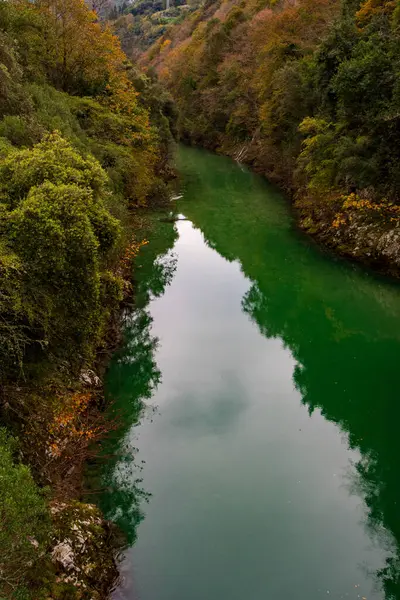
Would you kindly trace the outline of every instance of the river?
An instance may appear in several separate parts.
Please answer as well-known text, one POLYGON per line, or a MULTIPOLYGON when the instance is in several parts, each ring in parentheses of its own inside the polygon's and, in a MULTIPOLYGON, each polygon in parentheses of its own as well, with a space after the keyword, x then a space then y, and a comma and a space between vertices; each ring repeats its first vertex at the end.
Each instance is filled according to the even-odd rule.
POLYGON ((113 594, 114 600, 238 600, 399 599, 400 485, 399 387, 400 287, 326 255, 294 229, 287 202, 270 184, 228 159, 195 149, 180 148, 177 159, 181 180, 181 197, 172 204, 182 220, 174 223, 159 220, 137 262, 137 308, 125 315, 125 345, 115 354, 107 374, 107 393, 125 419, 111 442, 119 453, 103 472, 102 509, 124 529, 129 543, 121 563, 122 581, 113 594))

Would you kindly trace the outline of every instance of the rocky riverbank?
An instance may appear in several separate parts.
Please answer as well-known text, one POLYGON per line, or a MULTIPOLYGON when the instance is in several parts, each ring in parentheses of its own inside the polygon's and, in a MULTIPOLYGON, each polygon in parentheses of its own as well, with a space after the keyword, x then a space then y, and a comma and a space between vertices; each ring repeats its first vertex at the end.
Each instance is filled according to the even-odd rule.
POLYGON ((327 248, 338 255, 371 268, 385 275, 396 278, 400 278, 400 228, 398 219, 393 217, 392 207, 384 204, 376 205, 356 197, 354 193, 349 202, 349 197, 337 201, 317 202, 310 200, 297 200, 294 204, 296 220, 300 228, 315 239, 317 243, 327 248))
POLYGON ((367 195, 358 195, 354 193, 342 195, 338 192, 330 192, 321 197, 309 195, 307 191, 286 186, 283 180, 275 180, 273 174, 266 169, 262 156, 257 151, 257 143, 253 141, 244 145, 231 145, 227 144, 216 150, 231 157, 238 162, 242 162, 283 189, 292 202, 295 220, 300 229, 315 239, 318 244, 339 256, 366 266, 380 273, 395 278, 400 278, 400 210, 398 206, 385 201, 378 204, 369 199, 367 195))

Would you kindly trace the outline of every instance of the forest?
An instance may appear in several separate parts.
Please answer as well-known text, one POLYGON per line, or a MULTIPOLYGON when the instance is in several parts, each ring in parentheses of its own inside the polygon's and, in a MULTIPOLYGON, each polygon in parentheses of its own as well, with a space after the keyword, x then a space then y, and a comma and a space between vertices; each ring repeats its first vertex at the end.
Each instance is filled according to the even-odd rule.
POLYGON ((298 222, 301 227, 337 252, 364 261, 398 277, 400 264, 398 227, 400 180, 399 162, 400 120, 399 72, 400 68, 400 6, 396 1, 378 0, 297 0, 209 0, 160 11, 158 5, 150 15, 147 2, 136 3, 114 22, 127 53, 140 57, 139 62, 150 73, 155 70, 175 99, 179 115, 178 129, 182 140, 221 152, 249 165, 285 190, 294 200, 298 222))
POLYGON ((110 345, 121 300, 129 294, 131 259, 145 241, 136 236, 131 216, 138 207, 162 202, 168 195, 166 181, 171 177, 169 158, 175 112, 169 95, 128 60, 110 26, 101 20, 82 0, 13 0, 0 3, 0 273, 0 388, 1 392, 0 463, 0 599, 103 598, 115 575, 109 533, 97 508, 80 502, 82 473, 90 447, 106 430, 99 407, 102 402, 101 382, 95 371, 110 345), (80 549, 79 565, 72 562, 77 543, 80 549), (100 563, 100 571, 93 560, 93 547, 100 563))

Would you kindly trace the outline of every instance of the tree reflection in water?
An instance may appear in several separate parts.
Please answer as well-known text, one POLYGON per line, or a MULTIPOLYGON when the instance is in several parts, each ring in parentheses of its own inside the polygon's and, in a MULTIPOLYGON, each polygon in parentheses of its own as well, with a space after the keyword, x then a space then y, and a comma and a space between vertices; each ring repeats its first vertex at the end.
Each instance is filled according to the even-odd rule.
POLYGON ((361 452, 361 459, 353 470, 349 492, 354 492, 363 499, 366 507, 365 525, 372 539, 378 539, 381 546, 390 548, 391 556, 383 569, 374 574, 383 589, 387 600, 400 599, 400 482, 399 473, 400 439, 398 432, 400 405, 398 401, 398 359, 400 347, 400 307, 398 286, 374 277, 351 266, 326 257, 295 232, 284 199, 270 186, 260 178, 239 170, 233 162, 220 158, 221 170, 209 176, 216 160, 193 149, 181 153, 179 160, 181 169, 186 175, 186 196, 196 200, 184 202, 181 210, 203 234, 206 243, 229 261, 238 261, 250 287, 242 300, 242 309, 256 323, 263 336, 281 339, 297 362, 292 378, 310 414, 317 408, 327 420, 335 423, 346 435, 348 446, 361 452), (246 197, 251 198, 251 205, 247 205, 246 197))
POLYGON ((151 495, 142 487, 142 480, 139 474, 142 468, 141 462, 130 433, 134 425, 147 416, 150 409, 146 408, 146 400, 150 399, 161 380, 161 373, 158 368, 154 357, 158 342, 152 333, 152 318, 148 308, 151 300, 161 296, 171 281, 176 268, 177 257, 170 251, 177 236, 175 226, 168 224, 158 224, 156 230, 152 234, 152 242, 142 249, 135 266, 135 306, 126 308, 123 320, 124 341, 119 350, 115 353, 108 370, 106 381, 106 395, 111 404, 108 418, 117 420, 118 426, 103 443, 99 457, 88 470, 88 485, 95 489, 94 498, 100 505, 106 517, 115 523, 125 535, 127 545, 131 546, 136 538, 137 526, 144 517, 143 504, 151 495))

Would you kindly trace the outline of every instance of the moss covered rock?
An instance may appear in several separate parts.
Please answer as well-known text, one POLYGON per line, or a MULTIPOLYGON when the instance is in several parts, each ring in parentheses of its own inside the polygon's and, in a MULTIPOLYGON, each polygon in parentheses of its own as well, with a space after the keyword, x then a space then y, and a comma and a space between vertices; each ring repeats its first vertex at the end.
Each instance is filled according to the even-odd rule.
POLYGON ((56 503, 52 505, 51 510, 53 518, 54 532, 53 546, 51 551, 52 561, 56 570, 56 581, 52 590, 52 599, 57 600, 100 600, 107 597, 108 592, 118 574, 114 557, 113 534, 109 523, 103 519, 100 511, 94 505, 74 501, 67 503, 56 503))

